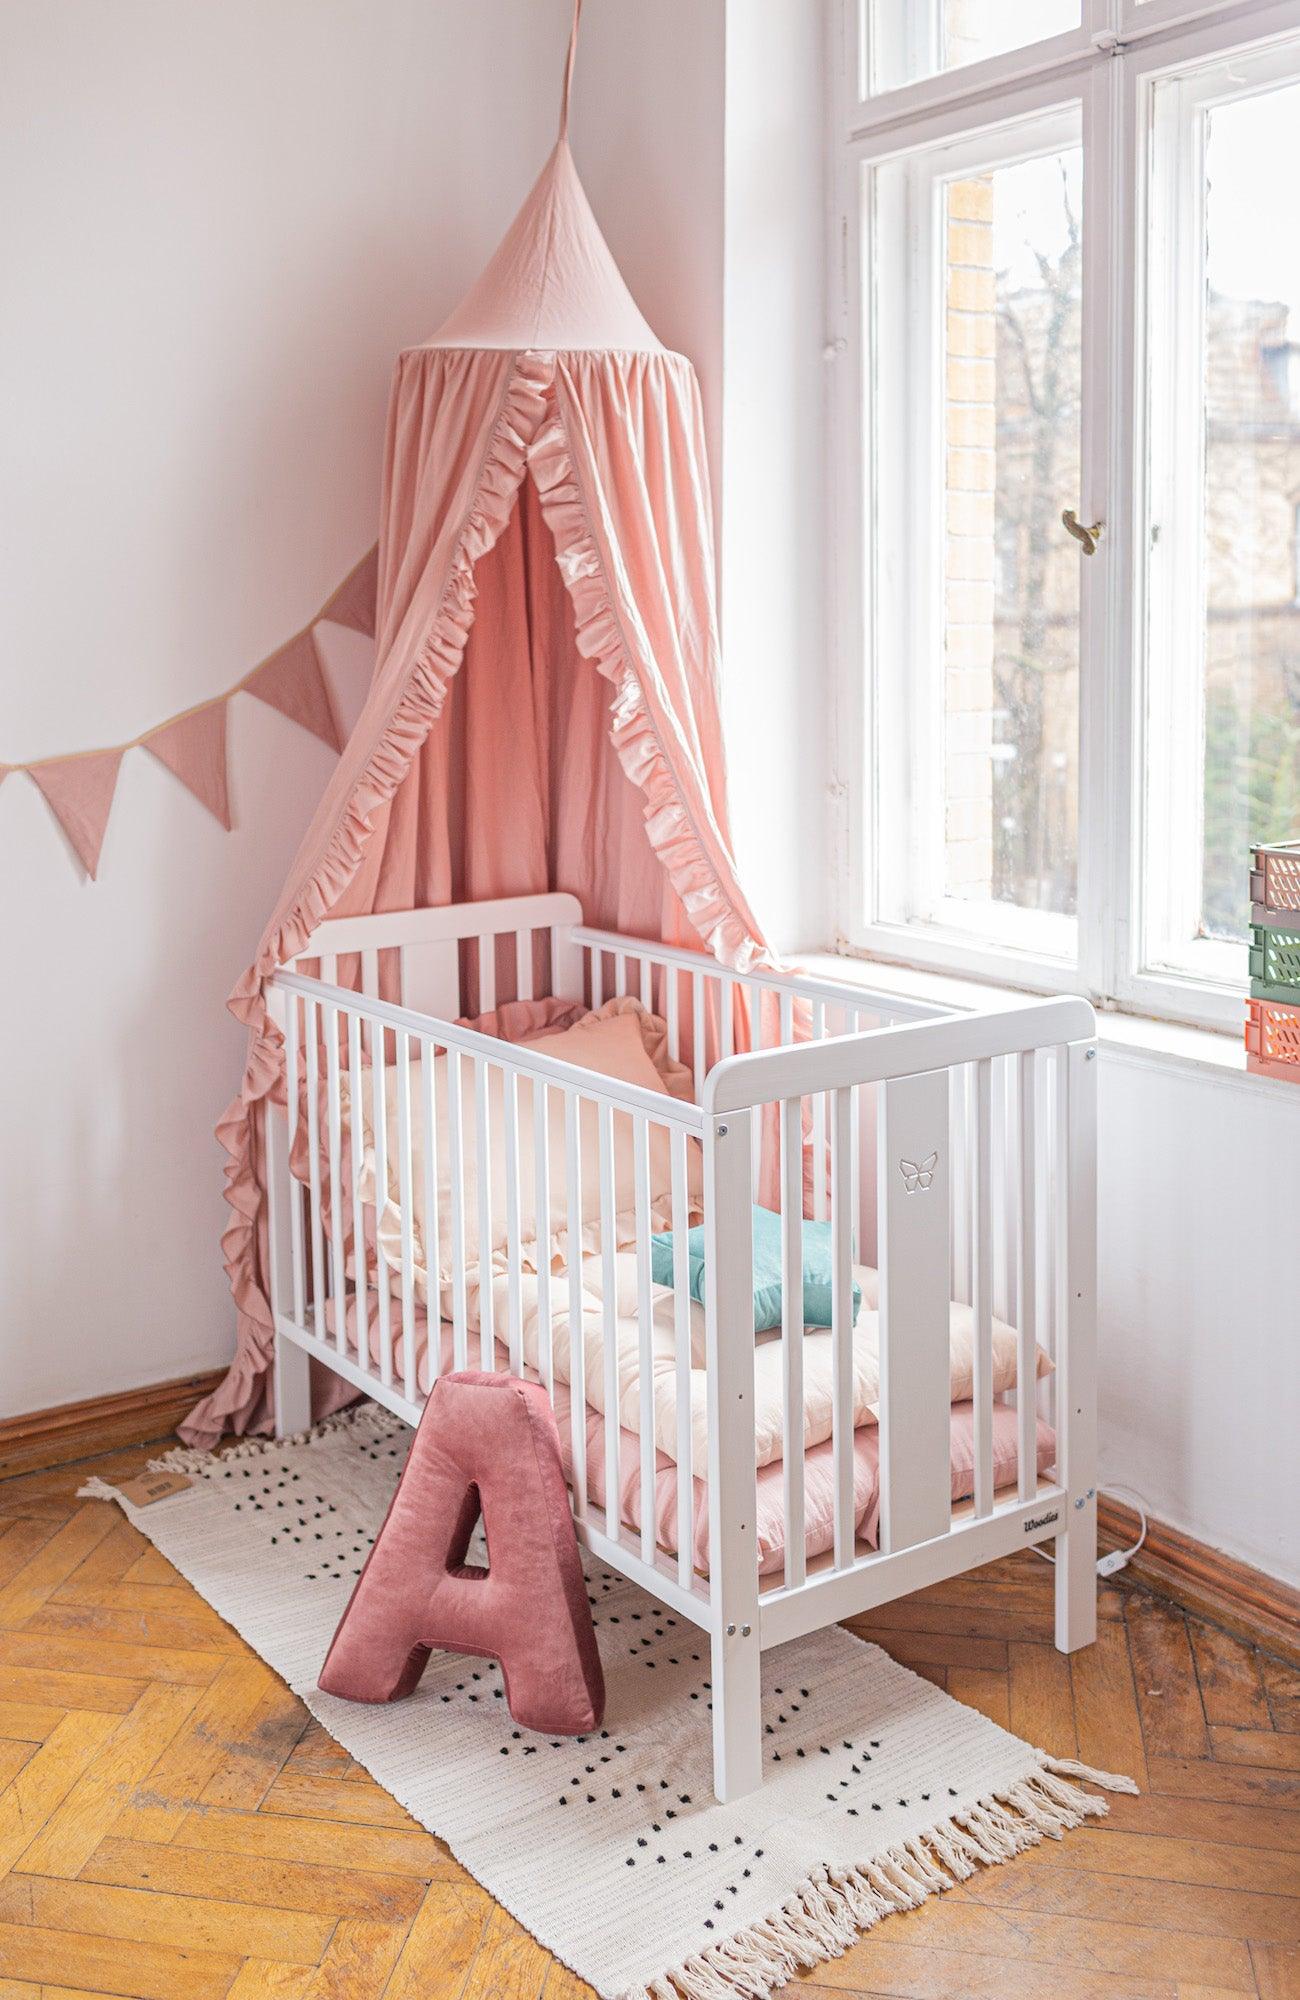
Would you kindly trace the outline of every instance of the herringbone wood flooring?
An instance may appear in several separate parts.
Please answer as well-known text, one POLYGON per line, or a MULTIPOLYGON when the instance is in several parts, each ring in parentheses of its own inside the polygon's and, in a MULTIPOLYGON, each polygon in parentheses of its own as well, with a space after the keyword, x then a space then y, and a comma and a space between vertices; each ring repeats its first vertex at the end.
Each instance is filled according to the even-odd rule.
MULTIPOLYGON (((0 2000, 67 2000, 112 1994, 150 2000, 568 2000, 588 1990, 539 1946, 310 1719, 300 1703, 112 1506, 75 1500, 88 1469, 123 1477, 145 1461, 140 1450, 0 1483, 0 2000)), ((1099 1643, 1068 1661, 1052 1649, 1051 1570, 1027 1554, 892 1605, 859 1628, 952 1693, 1049 1750, 1135 1775, 1143 1795, 1113 1800, 1109 1822, 1043 1846, 879 1927, 842 1958, 818 1967, 789 1994, 990 2000, 1208 2000, 1242 1992, 1273 2000, 1300 1994, 1300 1675, 1139 1591, 1104 1585, 1099 1643)))

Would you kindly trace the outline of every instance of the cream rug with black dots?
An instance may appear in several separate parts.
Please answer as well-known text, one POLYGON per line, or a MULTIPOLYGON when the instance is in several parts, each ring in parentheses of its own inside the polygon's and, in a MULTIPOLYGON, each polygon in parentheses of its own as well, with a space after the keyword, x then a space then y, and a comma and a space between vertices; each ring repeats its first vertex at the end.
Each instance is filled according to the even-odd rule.
POLYGON ((540 1738, 512 1723, 494 1664, 434 1652, 416 1694, 391 1706, 358 1706, 317 1692, 316 1674, 393 1491, 412 1433, 386 1413, 368 1404, 297 1442, 245 1445, 220 1458, 179 1451, 160 1463, 190 1476, 190 1488, 140 1509, 97 1480, 85 1491, 121 1501, 133 1522, 296 1691, 332 1734, 552 1952, 609 2000, 725 2000, 770 1994, 797 1970, 842 1952, 863 1928, 1106 1808, 1073 1777, 1131 1791, 1131 1782, 1058 1764, 837 1627, 767 1652, 763 1669, 764 1785, 754 1796, 720 1807, 711 1793, 709 1645, 703 1634, 622 1578, 588 1563, 588 1581, 608 1694, 605 1727, 585 1739, 540 1738))

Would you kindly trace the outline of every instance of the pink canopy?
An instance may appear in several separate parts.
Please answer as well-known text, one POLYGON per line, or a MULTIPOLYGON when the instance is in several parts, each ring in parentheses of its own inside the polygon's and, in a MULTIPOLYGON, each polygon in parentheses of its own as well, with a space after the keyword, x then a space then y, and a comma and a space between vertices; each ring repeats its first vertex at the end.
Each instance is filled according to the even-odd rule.
MULTIPOLYGON (((390 401, 379 556, 376 672, 368 700, 291 870, 285 891, 229 1004, 250 1029, 243 1089, 220 1123, 232 1217, 222 1242, 238 1312, 238 1352, 228 1376, 181 1427, 193 1444, 269 1423, 272 1321, 263 1278, 266 1243, 257 1104, 284 1089, 281 1037, 268 1017, 262 985, 326 917, 561 889, 579 896, 590 922, 701 948, 741 971, 769 955, 738 881, 730 846, 718 706, 718 652, 709 492, 698 385, 689 361, 661 346, 628 294, 579 182, 565 132, 574 43, 570 40, 559 142, 482 277, 432 340, 399 356, 390 401)), ((336 1402, 353 1393, 331 1377, 336 1402)))

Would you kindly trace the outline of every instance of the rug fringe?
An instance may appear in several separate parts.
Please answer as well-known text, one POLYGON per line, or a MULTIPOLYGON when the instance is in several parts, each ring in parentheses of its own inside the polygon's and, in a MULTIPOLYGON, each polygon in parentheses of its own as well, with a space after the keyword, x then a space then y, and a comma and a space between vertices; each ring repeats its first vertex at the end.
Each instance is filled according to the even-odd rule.
MULTIPOLYGON (((393 1430, 405 1428, 401 1421, 375 1404, 349 1407, 319 1421, 307 1430, 289 1437, 246 1438, 226 1448, 212 1451, 179 1445, 147 1461, 148 1472, 172 1472, 199 1476, 231 1462, 261 1457, 290 1447, 311 1445, 344 1429, 372 1429, 377 1436, 390 1436, 393 1430)), ((78 1489, 77 1497, 122 1501, 118 1487, 94 1475, 78 1489)))
POLYGON ((867 1930, 887 1914, 918 1908, 927 1898, 971 1877, 978 1865, 995 1865, 1108 1811, 1107 1803, 1066 1782, 1065 1774, 1085 1778, 1113 1791, 1137 1791, 1132 1779, 1094 1770, 1075 1761, 1043 1758, 1042 1767, 1000 1793, 986 1795, 918 1836, 849 1869, 823 1869, 804 1881, 777 1912, 697 1954, 647 1985, 621 1991, 614 2000, 764 2000, 801 1971, 844 1952, 867 1930))

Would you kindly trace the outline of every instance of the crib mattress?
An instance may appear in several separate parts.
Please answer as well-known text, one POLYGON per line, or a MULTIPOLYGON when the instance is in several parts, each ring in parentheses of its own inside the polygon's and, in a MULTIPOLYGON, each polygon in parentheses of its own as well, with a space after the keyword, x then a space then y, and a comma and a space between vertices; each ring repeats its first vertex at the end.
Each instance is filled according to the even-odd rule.
MULTIPOLYGON (((832 1549, 834 1528, 834 1446, 828 1437, 804 1447, 805 1549, 809 1560, 832 1549)), ((785 1557, 784 1467, 779 1456, 757 1467, 757 1532, 760 1576, 780 1573, 785 1557)), ((879 1542, 879 1432, 875 1422, 864 1422, 854 1431, 854 1510, 857 1541, 874 1548, 879 1542)), ((970 1497, 974 1489, 974 1411, 969 1399, 952 1403, 950 1425, 950 1492, 954 1502, 970 1497)), ((655 1533, 659 1548, 675 1557, 678 1543, 677 1470, 674 1459, 657 1449, 655 1481, 655 1533)), ((619 1519, 639 1535, 641 1520, 640 1439, 636 1431, 619 1427, 619 1519)), ((1013 1487, 1018 1479, 1018 1416, 1014 1407, 993 1404, 994 1488, 1013 1487)), ((586 1495, 606 1512, 605 1420, 600 1410, 585 1408, 586 1495)), ((709 1520, 707 1481, 703 1476, 692 1477, 692 1564, 700 1574, 708 1574, 709 1520)), ((573 1485, 572 1405, 568 1384, 556 1380, 553 1397, 566 1479, 573 1485)), ((426 1313, 416 1308, 415 1347, 419 1384, 426 1392, 432 1379, 426 1313)), ((1037 1472, 1041 1475, 1055 1462, 1055 1432, 1040 1417, 1036 1437, 1037 1472)), ((449 1372, 455 1367, 451 1326, 439 1321, 439 1372, 449 1372)), ((390 1302, 395 1352, 399 1351, 403 1323, 400 1300, 390 1302)), ((378 1364, 376 1302, 372 1292, 369 1307, 372 1365, 378 1364)), ((499 1340, 495 1346, 496 1366, 504 1372, 510 1368, 509 1351, 499 1340)), ((348 1347, 356 1355, 356 1328, 351 1302, 347 1316, 348 1347)), ((470 1366, 481 1366, 478 1335, 470 1338, 470 1366)), ((538 1379, 536 1370, 525 1361, 521 1373, 529 1379, 538 1379)))

